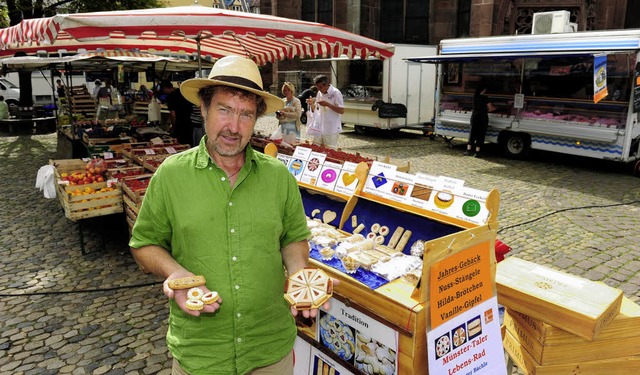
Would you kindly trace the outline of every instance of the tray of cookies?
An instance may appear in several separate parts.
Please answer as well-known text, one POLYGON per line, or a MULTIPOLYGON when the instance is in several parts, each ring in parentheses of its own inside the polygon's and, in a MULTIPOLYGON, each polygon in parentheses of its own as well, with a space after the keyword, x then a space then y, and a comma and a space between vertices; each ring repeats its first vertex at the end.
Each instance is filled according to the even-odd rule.
POLYGON ((298 310, 302 310, 315 309, 320 307, 332 296, 333 290, 333 283, 331 279, 323 270, 310 267, 305 267, 290 276, 287 280, 285 287, 285 292, 284 297, 292 306, 298 310))

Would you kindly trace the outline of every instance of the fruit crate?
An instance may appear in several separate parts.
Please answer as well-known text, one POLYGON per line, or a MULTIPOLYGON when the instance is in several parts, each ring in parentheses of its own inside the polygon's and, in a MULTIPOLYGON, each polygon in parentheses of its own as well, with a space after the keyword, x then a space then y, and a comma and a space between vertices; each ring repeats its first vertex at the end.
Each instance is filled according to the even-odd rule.
POLYGON ((144 168, 152 172, 155 172, 159 166, 164 160, 170 156, 172 156, 169 154, 166 154, 162 155, 156 155, 145 157, 142 164, 144 168))
POLYGON ((61 178, 60 174, 65 173, 70 174, 74 172, 80 171, 84 171, 87 161, 80 159, 58 159, 56 160, 50 159, 49 164, 55 166, 55 176, 58 181, 61 178))
POLYGON ((191 147, 188 145, 174 145, 170 146, 149 147, 142 149, 131 149, 131 159, 140 165, 143 165, 145 159, 148 157, 160 155, 166 155, 165 157, 184 151, 191 147))
POLYGON ((124 178, 136 176, 140 175, 145 174, 145 169, 140 166, 127 166, 121 167, 111 168, 107 169, 107 179, 117 179, 119 180, 124 178))
POLYGON ((137 142, 133 143, 126 143, 122 144, 122 147, 121 151, 122 155, 123 155, 129 158, 132 158, 133 154, 133 150, 138 149, 143 149, 149 147, 149 144, 146 142, 137 142))
POLYGON ((135 204, 139 206, 142 202, 145 193, 150 179, 153 174, 142 174, 144 175, 134 176, 122 179, 120 182, 122 190, 135 204))
POLYGON ((139 211, 141 203, 137 203, 132 200, 127 194, 123 194, 123 202, 125 206, 125 210, 130 210, 132 215, 131 216, 134 221, 139 213, 139 211))
POLYGON ((108 187, 106 182, 99 182, 90 184, 70 186, 61 184, 57 185, 57 191, 59 200, 67 218, 73 221, 99 216, 114 214, 123 212, 122 191, 118 186, 108 187))
POLYGON ((132 166, 131 160, 120 158, 116 159, 105 159, 105 163, 107 170, 121 168, 129 167, 132 166))

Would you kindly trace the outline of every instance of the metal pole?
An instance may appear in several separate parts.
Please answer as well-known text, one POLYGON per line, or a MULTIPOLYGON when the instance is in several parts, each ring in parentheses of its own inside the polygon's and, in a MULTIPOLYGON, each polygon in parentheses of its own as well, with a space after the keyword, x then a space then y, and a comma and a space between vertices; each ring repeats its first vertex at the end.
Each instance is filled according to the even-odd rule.
POLYGON ((201 57, 201 41, 200 32, 198 32, 198 36, 196 37, 197 45, 197 49, 198 69, 198 78, 202 78, 202 74, 201 57))

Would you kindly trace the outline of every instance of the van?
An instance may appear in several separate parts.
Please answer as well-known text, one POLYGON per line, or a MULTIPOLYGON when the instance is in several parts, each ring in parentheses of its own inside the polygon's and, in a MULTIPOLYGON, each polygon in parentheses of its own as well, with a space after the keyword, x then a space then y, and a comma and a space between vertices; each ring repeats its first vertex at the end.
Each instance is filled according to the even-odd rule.
POLYGON ((20 91, 18 87, 10 81, 4 78, 0 78, 0 93, 4 98, 5 102, 9 105, 18 105, 20 98, 20 91))

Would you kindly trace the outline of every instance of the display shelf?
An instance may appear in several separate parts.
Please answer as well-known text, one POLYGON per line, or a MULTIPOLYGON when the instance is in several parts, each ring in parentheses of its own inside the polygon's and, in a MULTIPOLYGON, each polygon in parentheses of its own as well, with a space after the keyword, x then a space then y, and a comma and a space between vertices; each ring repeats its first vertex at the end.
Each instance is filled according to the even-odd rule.
MULTIPOLYGON (((397 333, 397 374, 428 374, 427 362, 428 349, 426 333, 430 326, 430 299, 429 282, 431 275, 431 265, 472 247, 480 246, 490 252, 491 276, 492 283, 495 275, 495 242, 497 227, 497 214, 499 206, 499 194, 497 190, 486 193, 482 202, 486 215, 482 223, 461 219, 455 216, 402 203, 367 192, 365 188, 367 179, 371 177, 368 163, 359 163, 352 173, 356 176, 357 185, 351 194, 341 193, 299 181, 305 213, 309 218, 320 219, 321 213, 329 211, 336 213, 336 218, 330 221, 322 220, 333 226, 346 237, 354 231, 354 226, 365 225, 361 234, 367 236, 373 224, 387 226, 390 234, 400 227, 411 234, 404 245, 395 245, 395 250, 401 250, 405 256, 410 253, 410 248, 419 240, 423 241, 424 255, 419 281, 414 282, 402 277, 371 286, 366 280, 361 281, 359 273, 372 271, 359 269, 353 276, 344 272, 339 262, 322 260, 313 255, 317 248, 313 248, 310 264, 323 270, 332 277, 340 281, 334 288, 334 297, 397 333)), ((266 154, 277 157, 278 148, 273 144, 267 144, 264 149, 266 154)), ((387 244, 388 235, 383 243, 387 244)), ((437 195, 434 188, 433 196, 437 195)))

